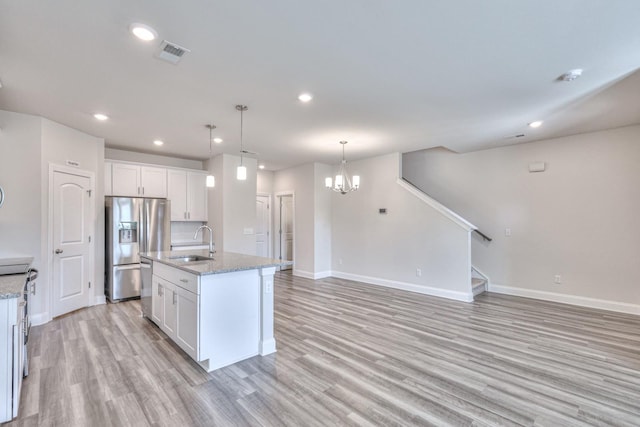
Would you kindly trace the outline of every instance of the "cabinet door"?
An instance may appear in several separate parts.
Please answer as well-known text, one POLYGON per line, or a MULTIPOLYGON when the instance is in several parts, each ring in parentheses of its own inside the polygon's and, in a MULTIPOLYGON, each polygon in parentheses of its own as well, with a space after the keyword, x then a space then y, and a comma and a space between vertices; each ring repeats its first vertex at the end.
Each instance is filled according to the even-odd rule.
POLYGON ((167 198, 171 201, 171 221, 187 221, 187 175, 186 171, 176 170, 169 169, 168 172, 167 198))
POLYGON ((112 163, 112 192, 114 196, 121 196, 138 197, 140 194, 140 167, 135 165, 128 164, 112 163))
POLYGON ((112 194, 112 163, 110 162, 105 162, 104 169, 104 176, 105 180, 104 185, 104 192, 105 196, 111 196, 112 194))
POLYGON ((206 173, 188 172, 187 177, 188 182, 187 187, 188 219, 192 221, 201 221, 203 222, 208 221, 207 214, 207 200, 206 173))
POLYGON ((165 289, 164 294, 164 308, 163 331, 170 337, 175 340, 177 305, 178 296, 176 286, 169 282, 162 280, 165 289))
POLYGON ((165 289, 161 279, 154 275, 152 278, 152 319, 156 325, 162 328, 164 320, 164 293, 165 289))
POLYGON ((162 168, 143 166, 141 169, 141 186, 142 192, 141 196, 146 197, 167 198, 167 179, 166 168, 162 168))
POLYGON ((198 361, 198 339, 199 335, 198 326, 198 296, 195 294, 177 286, 177 310, 176 339, 177 344, 191 357, 198 361))

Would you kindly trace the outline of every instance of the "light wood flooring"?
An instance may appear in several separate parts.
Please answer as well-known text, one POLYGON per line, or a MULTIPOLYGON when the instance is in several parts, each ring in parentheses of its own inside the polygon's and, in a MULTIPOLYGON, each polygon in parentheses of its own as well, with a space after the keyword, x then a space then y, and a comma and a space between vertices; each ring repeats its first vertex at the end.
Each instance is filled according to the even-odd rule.
POLYGON ((315 282, 277 273, 275 295, 277 353, 266 357, 258 356, 207 375, 149 321, 140 317, 139 301, 91 307, 31 329, 31 375, 24 381, 20 418, 9 425, 110 426, 214 426, 255 425, 280 426, 374 425, 497 426, 509 425, 564 426, 595 425, 640 426, 640 317, 514 297, 484 293, 473 303, 462 303, 332 278, 315 282))

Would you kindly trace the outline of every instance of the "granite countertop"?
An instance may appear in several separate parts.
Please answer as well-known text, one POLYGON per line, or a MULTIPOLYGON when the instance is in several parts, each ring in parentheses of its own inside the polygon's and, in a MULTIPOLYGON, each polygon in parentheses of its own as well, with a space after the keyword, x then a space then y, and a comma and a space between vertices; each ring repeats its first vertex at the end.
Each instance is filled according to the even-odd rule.
POLYGON ((195 250, 187 252, 181 251, 145 252, 139 256, 168 265, 199 276, 205 275, 226 273, 238 271, 286 265, 291 265, 292 261, 285 261, 230 252, 219 252, 215 253, 212 260, 196 261, 185 261, 178 259, 190 255, 196 255, 205 257, 209 257, 208 250, 195 250))
POLYGON ((25 273, 21 274, 4 275, 0 276, 0 299, 6 299, 17 298, 22 296, 27 275, 28 274, 25 273))

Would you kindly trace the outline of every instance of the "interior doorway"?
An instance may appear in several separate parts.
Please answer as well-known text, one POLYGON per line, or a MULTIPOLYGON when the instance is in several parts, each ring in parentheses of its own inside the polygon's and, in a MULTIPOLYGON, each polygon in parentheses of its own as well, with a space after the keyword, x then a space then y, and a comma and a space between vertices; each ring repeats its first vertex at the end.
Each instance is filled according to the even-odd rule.
POLYGON ((93 245, 92 236, 94 236, 93 213, 93 197, 95 197, 91 172, 70 171, 59 168, 53 168, 50 173, 51 190, 49 202, 51 227, 50 253, 52 269, 52 316, 55 317, 91 305, 93 264, 93 245))
POLYGON ((271 204, 270 202, 271 196, 267 194, 257 194, 256 199, 256 256, 271 258, 271 216, 270 212, 271 204))
MULTIPOLYGON (((277 207, 277 215, 276 219, 277 229, 277 243, 276 247, 277 251, 274 257, 281 260, 294 261, 295 236, 294 231, 294 197, 293 193, 281 193, 276 195, 277 207)), ((283 270, 291 269, 292 265, 280 268, 283 270)))

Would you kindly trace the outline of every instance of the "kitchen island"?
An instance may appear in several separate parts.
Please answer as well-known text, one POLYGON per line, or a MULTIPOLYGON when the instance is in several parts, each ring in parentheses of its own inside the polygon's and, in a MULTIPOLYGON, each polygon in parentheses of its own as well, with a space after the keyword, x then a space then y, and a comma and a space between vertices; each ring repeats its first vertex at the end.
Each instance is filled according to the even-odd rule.
POLYGON ((217 253, 211 258, 206 250, 186 252, 182 251, 152 252, 139 253, 144 262, 150 263, 152 271, 150 295, 141 296, 151 299, 151 315, 146 315, 204 369, 208 372, 257 355, 264 356, 277 351, 273 331, 273 286, 276 267, 290 263, 272 259, 228 252, 217 253))

